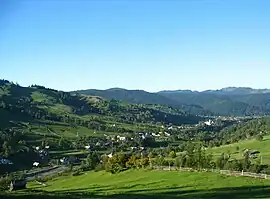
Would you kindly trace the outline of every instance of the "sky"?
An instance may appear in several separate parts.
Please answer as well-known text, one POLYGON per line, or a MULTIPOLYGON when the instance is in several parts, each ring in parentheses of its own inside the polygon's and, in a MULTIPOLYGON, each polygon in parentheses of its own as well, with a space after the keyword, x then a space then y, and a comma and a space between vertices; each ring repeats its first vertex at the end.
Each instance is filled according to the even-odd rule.
POLYGON ((270 0, 151 0, 147 1, 139 0, 101 0, 97 1, 91 0, 74 1, 62 0, 23 0, 19 1, 11 0, 0 0, 0 79, 6 79, 18 83, 23 86, 37 84, 56 89, 67 91, 83 89, 105 89, 117 87, 129 89, 141 89, 152 92, 163 90, 171 90, 186 89, 197 90, 218 89, 230 86, 241 86, 257 88, 270 88, 270 0))

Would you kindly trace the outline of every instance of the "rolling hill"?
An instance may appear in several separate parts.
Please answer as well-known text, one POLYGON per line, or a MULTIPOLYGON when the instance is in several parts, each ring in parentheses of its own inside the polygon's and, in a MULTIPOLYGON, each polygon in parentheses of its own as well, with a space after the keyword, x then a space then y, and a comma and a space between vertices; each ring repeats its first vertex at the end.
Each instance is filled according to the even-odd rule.
POLYGON ((166 96, 160 95, 157 93, 152 93, 141 90, 130 90, 119 88, 110 88, 112 89, 102 90, 91 89, 87 90, 80 90, 71 92, 71 93, 76 94, 76 93, 85 95, 98 96, 102 97, 108 100, 114 99, 117 100, 133 104, 156 104, 174 107, 174 108, 178 108, 191 114, 200 115, 212 115, 212 113, 211 112, 206 110, 202 107, 198 105, 187 103, 180 103, 177 101, 166 96))
POLYGON ((2 127, 11 123, 9 121, 16 121, 27 122, 35 120, 39 120, 44 121, 48 120, 58 122, 70 123, 76 121, 77 124, 84 126, 88 123, 94 121, 99 124, 116 122, 126 124, 145 123, 149 123, 153 124, 157 123, 188 124, 196 123, 202 118, 186 113, 185 111, 167 106, 157 105, 145 105, 129 104, 114 100, 107 100, 97 97, 73 94, 46 88, 42 86, 34 85, 27 87, 22 87, 7 81, 2 80, 0 83, 0 114, 2 114, 2 127))
POLYGON ((270 115, 270 94, 269 89, 255 89, 243 87, 229 87, 218 90, 209 90, 200 92, 187 90, 165 91, 161 91, 156 93, 152 93, 141 90, 131 90, 116 88, 105 90, 95 90, 91 89, 87 90, 82 90, 71 92, 81 94, 99 96, 109 100, 114 99, 123 101, 128 103, 147 104, 159 104, 179 108, 192 114, 201 115, 214 115, 237 116, 270 115))

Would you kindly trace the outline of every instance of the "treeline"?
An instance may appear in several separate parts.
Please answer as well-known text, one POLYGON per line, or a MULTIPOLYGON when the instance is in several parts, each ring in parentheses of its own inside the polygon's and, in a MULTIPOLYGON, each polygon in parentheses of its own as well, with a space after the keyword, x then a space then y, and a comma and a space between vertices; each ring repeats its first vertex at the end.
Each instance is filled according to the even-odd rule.
POLYGON ((152 168, 160 166, 168 166, 180 168, 190 168, 199 170, 204 169, 214 169, 238 171, 247 171, 257 173, 263 173, 270 174, 270 165, 264 165, 257 161, 253 164, 250 153, 246 152, 243 159, 237 160, 231 158, 229 154, 222 153, 217 159, 214 159, 212 155, 207 153, 200 145, 189 144, 187 150, 183 153, 179 153, 178 157, 174 151, 170 151, 167 157, 153 152, 145 153, 115 153, 114 155, 110 156, 105 155, 101 156, 94 152, 89 154, 86 160, 82 162, 81 167, 78 168, 77 172, 80 172, 88 170, 99 170, 103 169, 109 172, 113 173, 117 173, 129 169, 152 168))

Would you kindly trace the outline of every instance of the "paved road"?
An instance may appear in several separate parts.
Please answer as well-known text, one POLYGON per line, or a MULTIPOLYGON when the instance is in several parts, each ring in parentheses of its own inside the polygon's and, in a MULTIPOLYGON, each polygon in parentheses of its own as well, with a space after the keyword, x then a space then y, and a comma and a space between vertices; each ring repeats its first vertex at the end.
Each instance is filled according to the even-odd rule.
POLYGON ((35 179, 35 177, 40 176, 44 176, 49 175, 60 172, 64 171, 67 167, 65 166, 53 166, 53 167, 45 169, 39 171, 26 174, 26 180, 29 181, 35 179))

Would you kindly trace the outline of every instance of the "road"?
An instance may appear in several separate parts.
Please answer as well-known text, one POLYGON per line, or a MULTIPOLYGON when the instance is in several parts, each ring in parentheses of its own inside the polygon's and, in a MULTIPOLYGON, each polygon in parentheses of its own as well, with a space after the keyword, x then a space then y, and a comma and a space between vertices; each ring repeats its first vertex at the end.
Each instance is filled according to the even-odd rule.
POLYGON ((53 174, 64 171, 67 167, 65 166, 53 166, 53 167, 45 169, 39 171, 26 174, 26 179, 27 181, 31 181, 32 180, 36 178, 34 177, 40 176, 38 177, 43 176, 44 176, 53 174))

